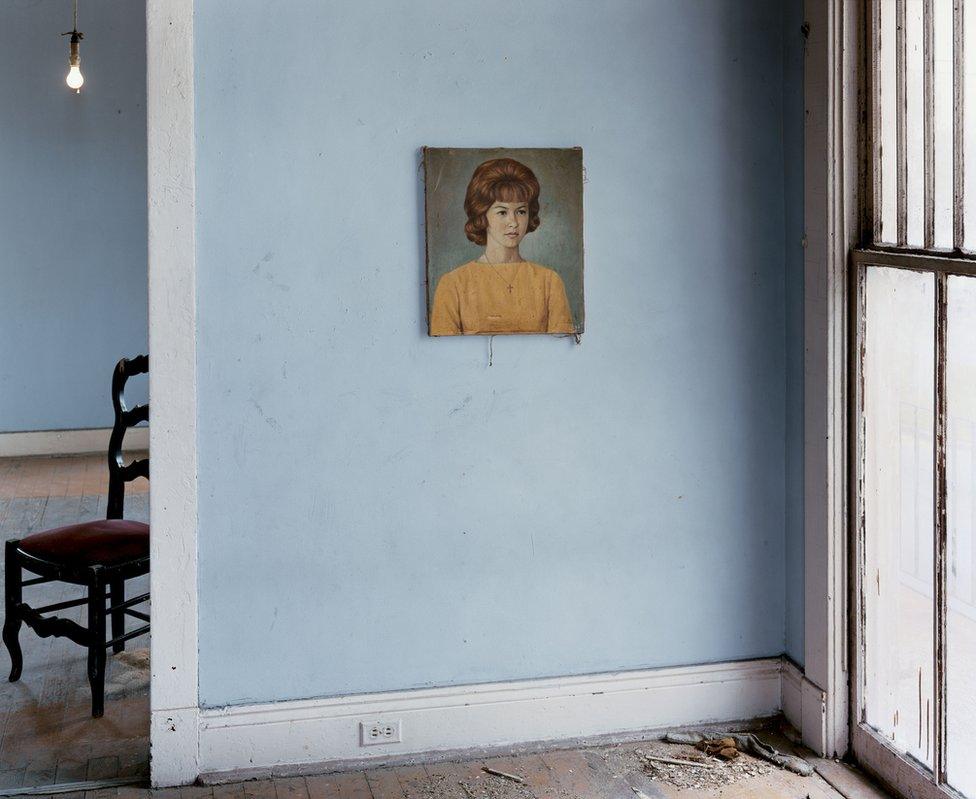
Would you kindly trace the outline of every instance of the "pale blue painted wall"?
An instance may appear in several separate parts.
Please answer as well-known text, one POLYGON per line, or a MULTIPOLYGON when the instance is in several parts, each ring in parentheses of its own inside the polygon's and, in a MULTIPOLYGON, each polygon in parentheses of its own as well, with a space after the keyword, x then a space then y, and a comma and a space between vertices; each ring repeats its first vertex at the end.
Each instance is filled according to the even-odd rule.
MULTIPOLYGON (((0 5, 0 203, 0 431, 105 427, 113 422, 109 388, 114 365, 120 356, 137 354, 147 347, 145 24, 144 4, 135 0, 87 0, 81 4, 79 26, 84 33, 81 67, 87 82, 79 96, 65 86, 69 42, 58 34, 71 28, 71 3, 67 0, 4 0, 0 5)), ((145 398, 144 389, 132 395, 136 401, 145 398)))
POLYGON ((548 0, 495 7, 455 0, 338 3, 209 0, 196 6, 200 544, 200 693, 208 705, 780 655, 785 645, 787 360, 785 199, 784 118, 784 13, 778 0, 686 2, 548 0), (583 146, 585 162, 586 334, 580 347, 565 339, 496 337, 491 367, 486 338, 428 339, 423 312, 423 197, 418 151, 423 146, 583 146))
POLYGON ((801 666, 804 661, 804 542, 803 538, 804 440, 803 394, 804 388, 803 276, 804 266, 803 170, 804 122, 803 71, 804 64, 803 0, 790 0, 784 7, 784 139, 786 291, 786 526, 786 653, 801 666))

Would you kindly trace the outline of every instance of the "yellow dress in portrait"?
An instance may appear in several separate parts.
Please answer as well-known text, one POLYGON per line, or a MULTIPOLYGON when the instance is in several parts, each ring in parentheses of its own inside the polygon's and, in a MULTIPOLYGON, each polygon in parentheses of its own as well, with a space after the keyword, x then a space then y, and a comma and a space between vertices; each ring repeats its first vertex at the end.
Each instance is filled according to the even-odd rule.
POLYGON ((430 332, 431 336, 454 335, 523 333, 573 333, 575 329, 563 282, 555 270, 530 262, 492 264, 473 260, 443 275, 437 285, 430 313, 430 332))

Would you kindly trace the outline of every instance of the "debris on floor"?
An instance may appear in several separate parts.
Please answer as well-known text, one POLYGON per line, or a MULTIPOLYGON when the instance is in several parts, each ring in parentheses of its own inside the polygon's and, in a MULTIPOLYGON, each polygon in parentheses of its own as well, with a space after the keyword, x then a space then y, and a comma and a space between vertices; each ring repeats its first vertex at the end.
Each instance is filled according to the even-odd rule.
POLYGON ((483 765, 482 770, 486 773, 497 777, 501 777, 521 784, 525 784, 525 780, 520 776, 491 768, 483 765))
POLYGON ((726 737, 719 739, 704 740, 700 741, 696 744, 696 748, 704 752, 708 755, 726 760, 732 760, 738 757, 740 753, 736 746, 736 742, 734 738, 726 737))
MULTIPOLYGON (((466 799, 534 799, 535 795, 526 787, 510 783, 506 785, 497 783, 492 784, 485 782, 473 783, 463 781, 459 783, 463 793, 459 794, 450 794, 451 797, 457 795, 466 799)), ((431 799, 440 799, 441 794, 431 794, 431 799)))
POLYGON ((709 754, 716 746, 727 751, 731 748, 740 752, 747 752, 759 758, 803 776, 813 775, 813 767, 800 757, 784 754, 762 741, 753 733, 676 732, 666 734, 664 740, 670 743, 681 744, 703 745, 709 754))
POLYGON ((145 673, 149 671, 150 665, 150 650, 146 647, 126 650, 120 653, 113 655, 113 660, 118 663, 124 664, 126 668, 145 673))
MULTIPOLYGON (((467 772, 461 779, 457 774, 449 776, 443 771, 451 772, 458 764, 445 763, 431 766, 427 769, 428 775, 427 780, 419 780, 402 786, 403 794, 406 799, 535 799, 535 795, 519 773, 500 770, 481 765, 476 773, 467 772)), ((574 799, 568 795, 558 795, 553 799, 574 799)))
POLYGON ((663 741, 646 741, 637 748, 632 745, 620 745, 604 751, 603 756, 608 768, 616 775, 626 778, 635 771, 642 772, 650 780, 665 783, 679 789, 705 790, 729 786, 742 780, 765 775, 773 771, 772 764, 744 752, 728 760, 707 754, 690 744, 670 744, 663 741))
POLYGON ((122 652, 111 656, 107 671, 105 693, 108 698, 113 698, 148 690, 150 678, 149 648, 139 648, 122 652))

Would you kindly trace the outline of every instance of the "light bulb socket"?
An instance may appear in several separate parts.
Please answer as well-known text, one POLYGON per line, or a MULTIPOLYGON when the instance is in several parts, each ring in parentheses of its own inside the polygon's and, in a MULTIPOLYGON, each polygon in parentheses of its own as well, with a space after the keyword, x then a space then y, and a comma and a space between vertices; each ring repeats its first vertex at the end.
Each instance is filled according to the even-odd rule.
POLYGON ((69 65, 76 66, 80 64, 79 45, 80 41, 84 38, 84 34, 76 29, 60 34, 63 36, 70 36, 70 48, 69 65))

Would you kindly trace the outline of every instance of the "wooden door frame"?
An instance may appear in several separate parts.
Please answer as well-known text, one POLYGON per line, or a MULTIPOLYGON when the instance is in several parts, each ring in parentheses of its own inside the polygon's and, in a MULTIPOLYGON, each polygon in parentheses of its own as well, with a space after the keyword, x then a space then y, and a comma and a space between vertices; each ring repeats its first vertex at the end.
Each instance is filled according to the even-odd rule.
POLYGON ((193 27, 193 0, 147 0, 148 267, 149 275, 149 317, 152 480, 150 500, 151 548, 151 779, 154 786, 187 784, 197 778, 199 757, 198 729, 197 466, 195 197, 193 27))
POLYGON ((804 182, 805 259, 804 264, 804 670, 802 733, 804 742, 822 756, 840 756, 848 751, 850 739, 849 710, 849 491, 848 469, 849 367, 849 254, 859 235, 859 153, 863 4, 841 0, 806 0, 805 9, 806 48, 804 66, 804 182))

